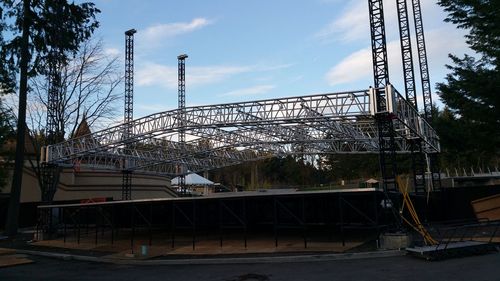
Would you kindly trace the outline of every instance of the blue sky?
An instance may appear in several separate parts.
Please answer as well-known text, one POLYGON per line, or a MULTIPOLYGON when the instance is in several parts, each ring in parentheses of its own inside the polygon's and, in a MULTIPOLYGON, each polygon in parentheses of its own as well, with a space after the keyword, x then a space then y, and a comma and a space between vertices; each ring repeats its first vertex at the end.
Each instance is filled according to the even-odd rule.
MULTIPOLYGON (((134 118, 177 107, 177 55, 185 53, 190 56, 186 61, 186 102, 188 106, 193 105, 222 103, 339 91, 364 89, 373 84, 371 61, 368 10, 367 0, 255 0, 251 1, 211 0, 162 1, 158 0, 95 0, 96 5, 102 12, 99 16, 101 26, 96 35, 103 39, 107 54, 124 57, 124 31, 133 28, 139 30, 135 37, 135 63, 134 118)), ((463 54, 468 52, 463 36, 464 32, 443 21, 445 15, 440 7, 430 0, 421 0, 429 61, 431 83, 441 82, 448 72, 444 65, 449 62, 448 53, 463 54)), ((396 1, 384 1, 385 8, 391 82, 403 92, 401 59, 397 26, 396 1)))

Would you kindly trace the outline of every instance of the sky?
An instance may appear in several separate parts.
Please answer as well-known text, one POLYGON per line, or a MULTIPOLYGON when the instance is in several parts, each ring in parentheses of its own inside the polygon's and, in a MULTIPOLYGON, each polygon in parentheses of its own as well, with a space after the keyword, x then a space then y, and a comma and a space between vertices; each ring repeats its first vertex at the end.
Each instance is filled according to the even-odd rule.
MULTIPOLYGON (((186 105, 190 106, 236 102, 312 94, 366 89, 373 84, 368 9, 367 0, 257 0, 247 1, 225 0, 185 0, 181 1, 161 0, 94 0, 101 12, 98 17, 101 25, 95 36, 103 40, 107 55, 124 58, 125 30, 136 28, 134 55, 134 118, 177 108, 177 55, 187 53, 186 66, 186 105)), ((448 53, 460 55, 471 52, 465 43, 464 30, 457 30, 453 24, 442 22, 446 16, 441 7, 431 0, 421 0, 431 84, 442 82, 448 71, 445 66, 449 62, 448 53)), ((396 8, 396 1, 384 1, 386 24, 390 81, 402 93, 404 88, 396 8)), ((420 97, 420 78, 416 69, 417 91, 420 97)), ((440 105, 435 89, 433 100, 440 105)), ((416 53, 413 62, 418 66, 416 53)), ((416 50, 415 37, 412 50, 416 50)), ((413 25, 410 34, 415 35, 413 25)))

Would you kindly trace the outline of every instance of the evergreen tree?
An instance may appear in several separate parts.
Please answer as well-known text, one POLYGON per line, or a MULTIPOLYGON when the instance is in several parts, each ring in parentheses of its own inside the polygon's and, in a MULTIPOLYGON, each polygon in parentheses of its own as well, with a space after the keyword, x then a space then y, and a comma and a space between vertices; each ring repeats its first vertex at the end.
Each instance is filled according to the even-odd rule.
MULTIPOLYGON (((32 77, 42 74, 46 74, 47 66, 51 63, 65 64, 69 57, 77 52, 81 43, 89 39, 94 31, 100 25, 95 16, 100 12, 93 3, 87 2, 79 4, 70 3, 66 0, 29 0, 30 9, 27 14, 29 22, 29 65, 28 76, 32 77)), ((22 45, 22 33, 24 18, 23 1, 5 0, 0 0, 0 88, 3 93, 13 93, 17 86, 16 81, 16 76, 20 71, 19 64, 22 45)))
POLYGON ((2 93, 12 93, 18 85, 19 89, 19 106, 18 110, 16 150, 13 179, 9 204, 9 212, 6 225, 6 235, 17 235, 19 205, 22 182, 22 175, 24 163, 24 147, 26 128, 26 104, 28 88, 27 79, 43 73, 47 69, 47 65, 65 65, 69 54, 76 52, 80 44, 89 38, 99 25, 95 17, 99 10, 91 3, 76 4, 67 2, 67 0, 25 0, 21 1, 7 0, 0 0, 0 30, 1 34, 0 41, 1 45, 0 54, 0 89, 2 93), (19 84, 16 86, 15 79, 19 73, 19 84))
POLYGON ((8 151, 4 151, 3 146, 7 139, 13 136, 14 133, 12 129, 12 124, 13 119, 11 114, 4 107, 0 98, 0 192, 4 188, 8 178, 8 167, 10 163, 11 153, 8 151))
POLYGON ((449 54, 453 64, 447 66, 452 72, 446 76, 445 82, 437 84, 441 99, 446 107, 437 126, 438 131, 443 141, 443 149, 456 150, 460 154, 469 156, 469 165, 474 165, 482 161, 486 162, 498 160, 500 152, 500 0, 440 0, 439 4, 448 12, 447 22, 452 22, 459 28, 467 29, 469 33, 466 37, 468 46, 477 54, 478 58, 466 54, 462 58, 449 54), (463 147, 457 147, 456 143, 463 143, 463 147), (470 159, 471 155, 477 159, 470 159))

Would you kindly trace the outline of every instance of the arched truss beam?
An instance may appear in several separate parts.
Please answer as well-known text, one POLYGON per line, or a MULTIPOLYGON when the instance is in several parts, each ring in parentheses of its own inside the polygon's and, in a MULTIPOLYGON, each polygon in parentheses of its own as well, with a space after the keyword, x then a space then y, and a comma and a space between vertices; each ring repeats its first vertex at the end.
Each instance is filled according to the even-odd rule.
MULTIPOLYGON (((123 124, 47 147, 41 161, 53 163, 68 163, 75 159, 96 158, 113 155, 122 156, 133 156, 146 159, 140 168, 165 165, 174 166, 207 149, 200 146, 194 150, 195 144, 201 141, 208 141, 214 150, 227 151, 238 148, 250 149, 257 153, 267 153, 266 155, 280 155, 294 153, 292 147, 297 144, 306 149, 300 153, 314 154, 319 153, 357 153, 376 152, 378 148, 378 138, 374 115, 376 113, 374 101, 374 90, 367 90, 245 102, 191 107, 185 108, 185 123, 181 128, 177 110, 166 111, 134 120, 126 126, 131 126, 133 135, 129 137, 123 134, 123 124), (164 143, 159 147, 168 153, 149 158, 140 150, 141 144, 156 143, 152 150, 158 150, 159 138, 163 138, 164 143), (175 139, 175 133, 182 129, 185 130, 187 136, 198 139, 188 141, 183 148, 175 139), (124 149, 132 142, 135 148, 131 150, 124 149), (179 151, 178 156, 171 151, 179 151)), ((418 114, 414 109, 391 85, 386 89, 388 109, 394 117, 394 127, 397 133, 397 147, 400 152, 410 152, 407 140, 416 138, 423 139, 427 151, 439 151, 438 139, 433 129, 418 114)), ((209 162, 213 160, 204 160, 202 164, 190 163, 199 167, 217 167, 225 165, 209 162)), ((226 159, 245 162, 247 158, 239 158, 236 152, 232 155, 213 159, 226 159)))

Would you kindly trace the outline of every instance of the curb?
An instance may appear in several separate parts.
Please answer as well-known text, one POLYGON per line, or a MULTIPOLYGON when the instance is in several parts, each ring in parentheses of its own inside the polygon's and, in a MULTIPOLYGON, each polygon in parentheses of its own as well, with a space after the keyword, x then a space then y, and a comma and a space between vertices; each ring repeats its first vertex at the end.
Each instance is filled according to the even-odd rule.
POLYGON ((73 260, 91 262, 126 265, 203 265, 226 264, 253 264, 276 263, 312 262, 361 259, 394 257, 406 255, 406 251, 396 250, 390 250, 373 252, 353 253, 329 254, 299 255, 291 256, 257 257, 218 258, 205 258, 183 259, 144 260, 122 259, 118 259, 65 254, 26 250, 16 250, 17 253, 66 260, 73 260))

